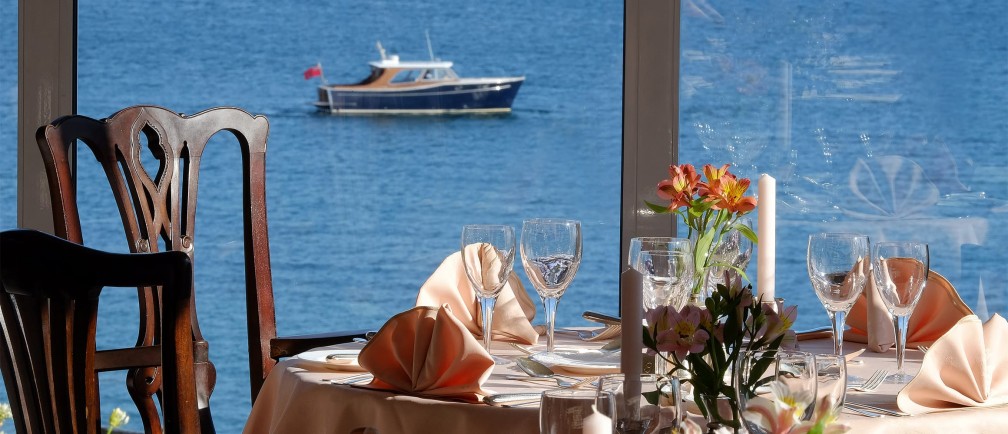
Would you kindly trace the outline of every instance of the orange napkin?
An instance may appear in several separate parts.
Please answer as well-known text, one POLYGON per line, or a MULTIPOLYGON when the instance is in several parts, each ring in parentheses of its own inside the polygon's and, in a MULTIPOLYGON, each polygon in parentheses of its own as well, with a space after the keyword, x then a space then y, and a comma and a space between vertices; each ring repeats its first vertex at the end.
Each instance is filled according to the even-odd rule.
MULTIPOLYGON (((922 295, 908 322, 907 343, 908 348, 924 345, 930 345, 955 325, 960 319, 973 313, 969 307, 965 304, 949 281, 940 274, 931 269, 922 295)), ((868 282, 862 294, 852 308, 847 317, 847 325, 851 328, 844 333, 844 340, 868 344, 870 350, 876 352, 885 352, 895 344, 895 331, 891 316, 888 312, 872 278, 868 282)))
POLYGON ((964 407, 984 407, 1008 404, 1008 321, 996 314, 984 324, 974 315, 965 316, 947 333, 934 343, 925 354, 919 373, 898 395, 897 403, 901 410, 914 414, 964 407))
POLYGON ((494 366, 491 356, 453 314, 450 307, 443 306, 439 308, 420 306, 398 314, 385 323, 359 354, 358 363, 375 376, 367 387, 425 396, 473 402, 479 402, 486 393, 481 386, 489 378, 494 366))
MULTIPOLYGON (((482 323, 480 306, 465 271, 460 252, 456 252, 446 258, 438 268, 421 287, 416 302, 416 306, 436 306, 447 305, 451 307, 453 313, 472 334, 482 337, 482 323)), ((512 272, 497 299, 492 320, 493 340, 531 345, 537 344, 539 334, 531 324, 536 312, 536 305, 525 290, 519 277, 512 272)), ((494 249, 481 249, 481 244, 474 244, 466 247, 467 251, 466 257, 479 262, 484 269, 484 276, 495 271, 499 266, 494 249)))

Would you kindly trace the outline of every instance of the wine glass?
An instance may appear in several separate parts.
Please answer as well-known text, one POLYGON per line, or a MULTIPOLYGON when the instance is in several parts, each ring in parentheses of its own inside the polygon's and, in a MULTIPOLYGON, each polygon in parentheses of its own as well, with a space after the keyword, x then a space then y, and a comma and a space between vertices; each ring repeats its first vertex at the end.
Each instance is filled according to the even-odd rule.
POLYGON ((639 252, 637 256, 637 262, 632 266, 643 276, 643 293, 644 309, 650 310, 660 306, 671 306, 677 309, 681 309, 688 299, 692 286, 694 272, 693 263, 692 247, 688 240, 682 239, 675 239, 667 244, 666 248, 662 250, 647 250, 639 252))
POLYGON ((921 296, 929 274, 929 250, 927 244, 916 242, 884 242, 876 244, 872 263, 875 283, 887 309, 893 317, 896 328, 897 358, 897 372, 887 377, 886 382, 901 384, 909 382, 913 377, 905 373, 903 368, 908 320, 921 296))
MULTIPOLYGON (((461 239, 461 253, 466 275, 474 290, 481 306, 483 342, 485 349, 489 354, 492 338, 492 319, 496 300, 512 272, 516 248, 514 228, 507 225, 467 225, 463 227, 461 239)), ((503 359, 493 358, 499 364, 504 363, 503 359)))
POLYGON ((529 279, 542 300, 546 314, 547 328, 547 353, 554 353, 554 329, 557 304, 574 277, 579 266, 582 253, 582 240, 580 222, 573 220, 551 219, 531 219, 523 222, 520 246, 523 266, 529 279))
POLYGON ((775 400, 795 408, 799 418, 806 421, 812 419, 817 391, 816 363, 813 355, 807 352, 778 350, 761 350, 759 351, 743 351, 736 360, 735 371, 735 385, 741 420, 749 433, 767 433, 770 421, 764 420, 759 412, 746 410, 751 406, 772 406, 775 400))
POLYGON ((832 324, 834 341, 834 355, 842 355, 843 335, 845 317, 861 293, 867 281, 867 267, 870 262, 869 238, 865 235, 846 233, 817 233, 809 236, 807 252, 807 268, 811 282, 816 294, 827 311, 832 324))
POLYGON ((670 243, 678 238, 670 237, 634 237, 630 239, 627 266, 633 268, 638 261, 638 257, 642 251, 661 250, 667 249, 670 243))

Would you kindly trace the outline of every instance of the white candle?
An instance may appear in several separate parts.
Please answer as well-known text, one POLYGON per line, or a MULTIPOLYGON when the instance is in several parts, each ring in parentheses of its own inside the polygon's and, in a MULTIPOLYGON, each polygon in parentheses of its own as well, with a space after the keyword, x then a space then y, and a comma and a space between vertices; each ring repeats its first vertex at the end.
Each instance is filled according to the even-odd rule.
POLYGON ((767 174, 762 174, 758 181, 758 226, 757 233, 758 237, 757 252, 757 296, 762 298, 763 302, 773 302, 775 298, 775 219, 776 183, 775 179, 767 174))
POLYGON ((640 377, 642 370, 643 332, 642 334, 643 313, 642 274, 631 268, 622 273, 620 281, 621 303, 621 372, 625 375, 624 388, 625 396, 639 396, 641 391, 640 377))
POLYGON ((588 416, 584 418, 582 426, 582 433, 587 434, 611 434, 613 431, 613 422, 611 418, 598 412, 595 404, 592 404, 591 408, 592 412, 588 416))

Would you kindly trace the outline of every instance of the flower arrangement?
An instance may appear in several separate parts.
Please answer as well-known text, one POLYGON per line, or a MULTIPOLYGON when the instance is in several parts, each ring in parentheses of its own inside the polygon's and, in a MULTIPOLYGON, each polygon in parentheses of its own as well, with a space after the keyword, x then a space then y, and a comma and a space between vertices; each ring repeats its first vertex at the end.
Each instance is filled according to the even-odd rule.
POLYGON ((726 262, 715 255, 715 251, 725 235, 734 229, 753 242, 757 242, 757 237, 750 227, 737 224, 739 218, 752 211, 757 206, 757 198, 745 195, 751 183, 748 178, 740 178, 728 171, 729 165, 725 164, 719 168, 709 164, 703 167, 703 180, 692 164, 669 166, 669 178, 661 181, 657 187, 657 196, 670 202, 667 206, 645 202, 650 209, 657 213, 674 213, 681 217, 688 227, 688 237, 694 241, 693 247, 695 274, 693 296, 698 295, 706 285, 708 267, 721 267, 733 269, 745 277, 744 271, 735 264, 726 262))
MULTIPOLYGON (((754 298, 751 284, 744 287, 738 273, 725 271, 725 284, 718 284, 715 291, 705 301, 704 308, 689 303, 679 310, 669 307, 658 307, 645 312, 646 325, 643 330, 643 340, 649 354, 661 357, 671 369, 668 375, 674 375, 677 370, 687 371, 690 375, 684 382, 690 383, 694 390, 694 400, 707 420, 736 429, 740 428, 738 399, 730 375, 737 359, 743 351, 774 350, 779 348, 789 335, 793 338, 792 326, 797 316, 797 306, 782 308, 778 314, 773 305, 754 298), (724 414, 718 407, 718 400, 728 403, 730 414, 724 414)), ((756 386, 752 384, 742 384, 738 386, 751 390, 756 386)))

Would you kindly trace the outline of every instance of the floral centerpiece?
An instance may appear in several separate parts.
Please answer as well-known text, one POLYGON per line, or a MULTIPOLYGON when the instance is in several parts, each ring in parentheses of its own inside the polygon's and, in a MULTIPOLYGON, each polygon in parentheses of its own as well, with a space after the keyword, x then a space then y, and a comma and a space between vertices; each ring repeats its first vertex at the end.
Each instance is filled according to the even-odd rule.
POLYGON ((710 164, 703 166, 703 180, 692 164, 669 166, 669 178, 661 181, 657 187, 657 196, 670 202, 667 206, 645 202, 648 207, 657 213, 673 213, 681 217, 688 227, 688 237, 695 242, 693 246, 695 277, 693 291, 694 297, 698 296, 708 284, 709 270, 713 267, 732 269, 744 276, 744 272, 737 264, 731 263, 714 253, 725 236, 734 229, 753 242, 757 242, 757 237, 750 227, 737 224, 740 218, 756 208, 757 198, 745 195, 751 183, 748 178, 739 178, 730 172, 728 163, 718 168, 710 164))
MULTIPOLYGON (((692 385, 694 392, 694 401, 708 421, 718 425, 739 429, 739 404, 733 382, 733 368, 742 351, 771 350, 779 349, 788 335, 794 336, 791 328, 797 316, 797 306, 781 307, 779 314, 772 302, 766 303, 754 298, 751 285, 744 286, 737 272, 725 271, 725 284, 718 284, 716 290, 705 301, 705 307, 688 304, 678 311, 672 307, 658 307, 645 312, 646 325, 643 330, 643 340, 648 353, 662 358, 670 369, 669 376, 674 375, 677 370, 690 372, 689 378, 682 380, 692 385)), ((753 390, 755 384, 741 384, 737 386, 753 390)))

